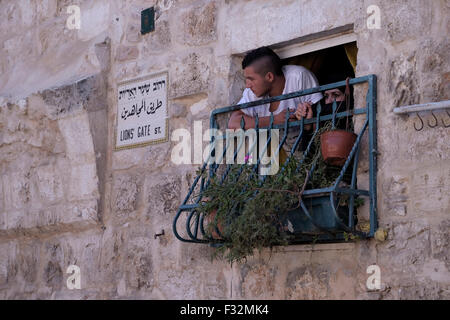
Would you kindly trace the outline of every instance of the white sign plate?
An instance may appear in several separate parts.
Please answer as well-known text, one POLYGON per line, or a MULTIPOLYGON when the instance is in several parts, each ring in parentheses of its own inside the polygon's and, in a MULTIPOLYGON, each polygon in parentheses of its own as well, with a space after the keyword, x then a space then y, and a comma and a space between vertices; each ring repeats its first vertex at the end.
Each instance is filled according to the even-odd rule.
POLYGON ((168 87, 168 73, 164 72, 137 79, 124 82, 119 84, 117 92, 118 96, 117 124, 116 135, 116 150, 135 147, 141 147, 146 145, 159 143, 168 141, 168 101, 167 97, 168 87))

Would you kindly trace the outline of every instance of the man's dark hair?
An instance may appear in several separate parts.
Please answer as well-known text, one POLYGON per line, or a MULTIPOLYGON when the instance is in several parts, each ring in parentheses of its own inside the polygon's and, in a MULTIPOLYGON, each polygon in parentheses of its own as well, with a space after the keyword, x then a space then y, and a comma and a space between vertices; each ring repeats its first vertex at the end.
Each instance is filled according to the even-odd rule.
POLYGON ((251 51, 247 53, 242 62, 242 69, 254 64, 255 71, 261 75, 264 76, 269 72, 279 76, 283 74, 282 69, 282 64, 281 60, 277 54, 271 49, 267 47, 261 47, 251 51))

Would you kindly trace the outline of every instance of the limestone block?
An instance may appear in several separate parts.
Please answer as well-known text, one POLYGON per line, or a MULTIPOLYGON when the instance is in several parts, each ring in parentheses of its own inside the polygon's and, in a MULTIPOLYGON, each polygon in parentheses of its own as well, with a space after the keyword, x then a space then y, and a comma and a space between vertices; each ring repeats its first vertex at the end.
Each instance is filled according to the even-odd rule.
POLYGON ((58 125, 63 137, 65 141, 66 151, 67 156, 73 164, 80 164, 95 161, 94 150, 92 135, 90 130, 89 119, 86 112, 82 112, 70 117, 58 120, 58 125))
POLYGON ((46 20, 55 16, 57 11, 57 0, 45 0, 39 1, 40 0, 36 1, 36 10, 38 18, 38 22, 42 22, 46 20))
MULTIPOLYGON (((155 263, 152 255, 154 240, 151 230, 151 226, 132 221, 116 228, 107 228, 103 237, 105 240, 102 246, 101 269, 103 280, 103 287, 106 287, 115 293, 120 297, 129 297, 136 294, 148 292, 154 288, 156 284, 155 273, 155 263)), ((163 263, 162 259, 158 258, 157 265, 163 263)))
POLYGON ((11 172, 7 174, 2 176, 5 199, 6 209, 18 209, 22 208, 29 203, 32 198, 32 187, 30 181, 30 172, 11 172))
POLYGON ((60 290, 63 284, 63 271, 61 267, 58 263, 59 262, 49 261, 45 264, 44 269, 43 280, 46 285, 52 287, 54 291, 55 290, 60 290))
POLYGON ((57 172, 52 165, 48 165, 37 168, 35 172, 36 176, 36 180, 37 188, 41 197, 44 201, 51 202, 61 199, 64 195, 63 185, 63 181, 61 177, 61 172, 57 172))
POLYGON ((95 157, 99 178, 103 176, 102 172, 103 173, 106 168, 106 155, 108 147, 107 139, 104 138, 108 136, 108 129, 107 110, 97 110, 99 111, 88 112, 90 128, 95 152, 95 157))
POLYGON ((114 75, 118 82, 126 79, 131 79, 137 77, 142 71, 142 69, 135 60, 131 62, 124 62, 119 65, 115 68, 115 72, 114 75))
POLYGON ((38 276, 38 270, 40 263, 40 253, 41 245, 40 241, 33 241, 20 244, 18 254, 15 260, 18 265, 19 274, 21 278, 27 284, 34 284, 38 276))
MULTIPOLYGON (((177 249, 176 250, 177 253, 176 258, 177 259, 176 264, 183 268, 196 263, 200 265, 207 264, 211 263, 211 258, 215 250, 215 249, 209 246, 195 246, 176 240, 175 239, 174 245, 177 249)), ((180 223, 177 224, 177 229, 180 235, 184 238, 188 239, 189 237, 185 231, 185 223, 186 219, 180 218, 179 221, 180 223)))
POLYGON ((38 210, 35 214, 37 218, 37 226, 43 233, 47 230, 53 229, 57 228, 61 221, 61 214, 66 215, 66 211, 63 205, 57 205, 55 206, 47 206, 38 210))
POLYGON ((0 231, 2 230, 6 230, 7 226, 7 217, 6 219, 7 212, 5 211, 0 211, 0 231))
POLYGON ((400 288, 398 288, 398 299, 405 300, 429 300, 448 299, 449 295, 440 283, 429 281, 415 281, 410 284, 404 285, 400 285, 400 288))
MULTIPOLYGON (((447 129, 441 126, 434 128, 429 128, 426 122, 429 121, 433 124, 432 116, 428 112, 427 116, 423 117, 423 121, 425 122, 423 131, 419 132, 416 132, 413 126, 413 121, 419 121, 414 115, 411 115, 412 120, 408 124, 408 128, 406 133, 404 134, 410 137, 404 139, 405 143, 400 144, 400 148, 396 151, 400 154, 403 154, 405 158, 418 164, 422 163, 433 162, 438 163, 444 159, 448 159, 448 155, 450 151, 450 145, 448 142, 449 135, 447 129)), ((445 113, 441 115, 441 119, 444 117, 445 113)))
POLYGON ((12 229, 22 228, 24 224, 24 222, 25 210, 19 211, 21 210, 9 210, 5 212, 4 221, 5 221, 4 225, 5 227, 3 231, 4 231, 12 229))
POLYGON ((1 227, 2 221, 3 221, 1 217, 3 213, 4 207, 5 209, 4 200, 5 198, 3 190, 3 179, 0 178, 0 229, 1 227))
POLYGON ((398 223, 394 225, 391 232, 388 232, 390 236, 382 250, 384 253, 382 256, 383 262, 386 258, 392 266, 402 268, 404 269, 413 268, 427 260, 431 254, 431 245, 430 240, 431 226, 424 219, 403 223, 398 223))
POLYGON ((141 183, 141 178, 134 175, 123 174, 118 176, 114 178, 113 193, 112 199, 113 203, 112 204, 115 212, 119 215, 126 215, 131 212, 135 211, 138 207, 138 202, 142 188, 141 183))
POLYGON ((7 242, 0 244, 0 290, 6 288, 8 277, 9 248, 9 244, 10 243, 7 242))
POLYGON ((61 291, 65 293, 72 291, 67 288, 67 280, 70 275, 67 271, 68 267, 72 265, 77 265, 80 269, 81 290, 86 290, 92 288, 97 288, 101 285, 102 279, 100 265, 100 257, 101 235, 93 233, 84 233, 82 237, 72 235, 54 238, 47 241, 43 244, 43 253, 42 257, 43 265, 43 285, 50 287, 55 291, 61 291))
POLYGON ((173 103, 171 104, 170 113, 171 113, 170 116, 173 117, 185 117, 187 113, 186 106, 183 105, 178 103, 173 103))
POLYGON ((173 175, 163 174, 158 176, 157 174, 151 174, 146 177, 145 188, 147 197, 148 209, 145 217, 151 221, 165 221, 165 219, 161 219, 161 217, 172 217, 176 212, 178 207, 181 203, 180 197, 184 195, 185 192, 181 190, 181 177, 177 175, 173 175))
MULTIPOLYGON (((435 165, 420 165, 417 169, 413 171, 411 185, 411 197, 409 204, 414 212, 422 216, 425 214, 431 215, 446 214, 450 211, 450 196, 448 191, 450 188, 450 167, 445 163, 439 163, 435 165)), ((433 148, 437 147, 433 144, 433 148)))
POLYGON ((120 45, 117 49, 116 54, 116 58, 115 56, 116 61, 120 62, 124 62, 124 61, 137 59, 139 55, 139 50, 137 46, 130 46, 120 45))
POLYGON ((83 1, 80 7, 81 17, 81 25, 78 31, 78 36, 81 41, 87 41, 93 39, 103 33, 106 33, 110 24, 110 19, 111 11, 110 13, 111 2, 107 0, 100 0, 93 2, 87 1, 83 1))
POLYGON ((339 1, 338 5, 336 1, 330 0, 323 1, 316 6, 306 2, 293 2, 288 0, 268 1, 263 4, 256 0, 249 1, 229 1, 227 8, 226 15, 222 18, 226 19, 226 24, 223 31, 230 40, 230 45, 232 53, 241 53, 265 45, 269 45, 289 40, 352 23, 361 16, 366 14, 359 10, 359 5, 355 5, 354 1, 339 1), (337 8, 338 6, 339 10, 323 10, 323 8, 337 8))
POLYGON ((439 86, 439 92, 443 93, 442 94, 442 100, 450 100, 450 72, 447 72, 442 75, 442 81, 439 86))
POLYGON ((184 44, 195 46, 204 45, 216 40, 217 40, 217 7, 215 2, 211 1, 209 3, 200 7, 192 7, 187 12, 183 12, 177 22, 178 22, 177 29, 178 41, 184 44))
POLYGON ((394 3, 384 3, 380 9, 384 12, 389 12, 390 18, 385 20, 387 25, 389 40, 394 43, 417 38, 424 35, 423 30, 430 30, 432 21, 432 6, 428 5, 420 0, 414 0, 412 1, 402 1, 394 3))
POLYGON ((210 58, 211 50, 197 50, 194 52, 187 53, 174 57, 173 61, 170 65, 169 76, 171 80, 171 84, 169 92, 169 97, 174 98, 208 91, 210 74, 210 58))
POLYGON ((112 14, 111 22, 109 26, 109 31, 110 29, 109 35, 112 43, 120 43, 122 40, 126 30, 127 22, 126 13, 124 12, 126 4, 124 1, 119 3, 113 3, 114 9, 112 9, 112 14))
POLYGON ((35 92, 72 83, 97 73, 101 70, 94 50, 95 40, 87 41, 80 41, 77 30, 68 30, 65 26, 67 16, 64 9, 64 14, 46 24, 36 27, 37 32, 24 32, 17 40, 20 44, 14 45, 20 52, 16 54, 10 52, 6 57, 9 61, 7 68, 0 78, 2 86, 1 94, 12 97, 25 97, 35 92), (30 69, 35 71, 30 73, 30 69))
POLYGON ((125 268, 126 282, 128 287, 135 290, 151 290, 155 283, 151 250, 151 238, 147 237, 135 237, 128 243, 126 259, 128 262, 125 268))
POLYGON ((207 99, 204 99, 197 102, 190 106, 190 110, 192 114, 193 115, 195 116, 199 114, 200 113, 205 113, 205 111, 210 111, 208 110, 207 109, 208 103, 207 99))
POLYGON ((75 84, 76 97, 79 102, 83 105, 83 108, 89 112, 94 111, 105 109, 107 108, 107 100, 106 96, 107 92, 107 85, 105 80, 102 75, 96 75, 80 81, 75 84))
MULTIPOLYGON (((103 283, 105 290, 113 291, 119 286, 119 282, 123 275, 120 271, 124 265, 123 260, 126 255, 126 242, 129 238, 125 227, 121 227, 117 228, 109 226, 105 230, 103 234, 102 248, 100 256, 100 268, 102 275, 103 283)), ((126 290, 125 279, 123 279, 122 290, 124 294, 126 290)))
POLYGON ((383 187, 381 188, 384 196, 384 207, 393 213, 400 216, 405 216, 407 213, 407 202, 409 198, 408 191, 409 180, 408 177, 398 176, 400 175, 395 175, 390 177, 386 177, 383 181, 383 187))
POLYGON ((318 265, 312 265, 308 266, 304 266, 293 270, 288 274, 286 281, 286 299, 323 299, 327 298, 329 289, 329 284, 331 276, 330 272, 324 266, 318 265))
POLYGON ((449 236, 450 230, 450 220, 447 219, 442 221, 434 230, 431 234, 431 244, 432 254, 434 258, 444 262, 446 267, 450 270, 450 234, 449 236))
POLYGON ((212 269, 208 272, 206 272, 205 277, 206 278, 203 287, 203 297, 207 299, 226 299, 228 295, 227 278, 221 270, 212 269))
MULTIPOLYGON (((143 40, 141 57, 146 57, 152 54, 166 52, 170 49, 171 43, 171 33, 169 21, 166 19, 159 19, 155 24, 155 30, 149 33, 142 36, 143 40)), ((127 32, 133 32, 137 32, 134 30, 130 30, 127 32)))
POLYGON ((82 106, 76 97, 76 89, 75 85, 69 85, 57 89, 51 90, 46 90, 42 92, 42 97, 49 111, 49 116, 51 119, 55 119, 63 117, 81 109, 82 106))
POLYGON ((142 164, 142 160, 145 155, 148 151, 149 146, 147 148, 139 147, 141 148, 125 149, 113 152, 112 157, 112 166, 113 170, 121 170, 128 169, 135 166, 142 164))
POLYGON ((277 275, 278 270, 276 266, 272 266, 258 263, 251 263, 243 265, 240 272, 242 281, 240 285, 241 289, 241 296, 245 298, 256 299, 268 299, 272 298, 275 290, 275 279, 277 275))
POLYGON ((68 200, 75 200, 87 198, 95 198, 99 197, 98 184, 98 179, 96 167, 95 163, 91 164, 79 165, 73 165, 71 169, 70 175, 70 179, 68 195, 68 200))
POLYGON ((63 211, 56 211, 57 219, 63 224, 72 224, 73 226, 94 225, 98 220, 98 207, 97 200, 86 200, 72 203, 65 207, 63 211))
MULTIPOLYGON (((20 24, 21 16, 21 11, 17 8, 19 3, 15 2, 9 2, 9 1, 2 4, 2 9, 0 12, 0 29, 3 30, 8 30, 9 25, 12 21, 16 21, 20 24)), ((6 34, 2 34, 2 38, 7 35, 6 34)))
POLYGON ((416 51, 409 51, 408 55, 402 55, 393 59, 389 63, 388 90, 393 96, 390 104, 393 108, 403 106, 415 104, 419 103, 420 99, 420 94, 418 90, 418 83, 417 70, 416 51))
POLYGON ((135 23, 130 23, 127 25, 126 32, 126 40, 131 43, 136 43, 141 41, 142 39, 140 32, 140 25, 139 25, 135 23))
POLYGON ((95 53, 98 60, 100 64, 102 72, 109 71, 111 63, 111 53, 110 55, 111 47, 111 40, 108 36, 103 42, 97 43, 95 45, 95 53))
POLYGON ((199 284, 203 283, 203 279, 199 275, 198 271, 192 268, 187 268, 183 270, 179 271, 172 268, 168 268, 159 270, 158 275, 158 283, 164 283, 164 286, 157 286, 160 291, 161 298, 166 299, 192 299, 195 297, 201 297, 201 288, 199 284), (184 290, 180 290, 181 287, 184 290))
POLYGON ((64 204, 59 204, 42 206, 40 203, 36 203, 32 208, 17 210, 8 210, 4 215, 4 227, 0 229, 0 236, 7 236, 28 235, 32 236, 41 235, 46 233, 72 231, 96 225, 98 222, 98 207, 97 200, 87 200, 64 204))
POLYGON ((421 72, 417 75, 420 79, 420 85, 422 96, 422 101, 424 102, 448 100, 448 90, 446 92, 446 87, 448 88, 449 84, 448 78, 446 79, 445 73, 450 72, 450 67, 444 62, 450 60, 450 40, 446 38, 441 40, 435 41, 428 39, 422 42, 420 50, 417 55, 417 60, 418 68, 421 72))
POLYGON ((14 241, 2 242, 0 253, 2 257, 2 261, 6 264, 6 283, 10 288, 16 282, 19 271, 18 258, 19 247, 17 242, 14 241))
POLYGON ((157 171, 167 164, 169 160, 169 152, 170 148, 168 143, 162 143, 160 144, 152 145, 144 147, 135 148, 131 149, 126 149, 114 152, 112 158, 113 166, 112 164, 114 170, 121 170, 130 168, 134 166, 141 166, 145 167, 148 171, 157 171))

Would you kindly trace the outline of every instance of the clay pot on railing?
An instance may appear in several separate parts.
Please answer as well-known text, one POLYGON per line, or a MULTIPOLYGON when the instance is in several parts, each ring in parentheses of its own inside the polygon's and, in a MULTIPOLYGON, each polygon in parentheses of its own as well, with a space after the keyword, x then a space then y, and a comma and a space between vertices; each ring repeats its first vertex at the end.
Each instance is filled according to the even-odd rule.
MULTIPOLYGON (((223 234, 223 227, 220 221, 216 221, 217 208, 212 210, 205 216, 204 220, 205 220, 206 229, 205 231, 211 235, 213 239, 222 239, 222 238, 218 233, 216 230, 216 226, 219 231, 220 234, 223 234)), ((208 199, 204 199, 203 202, 207 202, 210 200, 208 199)))
POLYGON ((347 78, 346 81, 345 98, 347 115, 346 120, 346 129, 348 130, 335 129, 322 133, 320 137, 321 145, 321 150, 324 161, 330 165, 337 166, 343 166, 345 163, 348 157, 357 138, 357 135, 351 131, 349 131, 349 123, 350 95, 350 91, 349 82, 350 78, 347 78))
POLYGON ((349 131, 341 130, 334 130, 323 133, 320 138, 321 142, 321 150, 324 161, 329 164, 335 166, 343 166, 349 155, 356 140, 357 136, 355 133, 349 131))

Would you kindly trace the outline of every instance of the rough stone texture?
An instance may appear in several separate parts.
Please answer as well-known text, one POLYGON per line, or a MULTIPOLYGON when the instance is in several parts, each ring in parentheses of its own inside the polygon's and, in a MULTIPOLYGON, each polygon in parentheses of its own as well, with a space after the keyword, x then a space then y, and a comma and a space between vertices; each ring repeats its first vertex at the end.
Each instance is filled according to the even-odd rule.
MULTIPOLYGON (((417 115, 397 116, 391 111, 398 106, 450 99, 449 1, 410 1, 328 0, 324 1, 258 0, 215 1, 195 0, 110 1, 106 0, 24 0, 20 1, 0 1, 0 215, 0 299, 450 299, 449 227, 450 197, 450 136, 442 121, 450 122, 445 112, 434 112, 439 121, 437 128, 429 128, 426 124, 435 120, 428 112, 421 115, 426 125, 421 132, 414 131, 417 115), (210 110, 237 102, 244 87, 241 63, 244 52, 263 45, 275 45, 336 28, 353 23, 358 49, 356 76, 375 74, 377 78, 378 164, 378 223, 388 237, 339 244, 297 245, 265 251, 250 258, 244 264, 231 266, 222 261, 210 262, 213 247, 180 242, 171 231, 173 218, 194 178, 198 165, 175 165, 170 159, 176 141, 126 150, 114 151, 118 84, 123 81, 163 71, 169 71, 169 133, 181 128, 193 133, 194 121, 202 121, 207 128, 210 110), (155 32, 140 35, 140 11, 155 5, 155 32), (69 30, 66 25, 68 5, 79 5, 82 13, 80 30, 69 30), (74 263, 81 269, 81 290, 68 290, 66 268, 74 263), (377 264, 381 271, 381 289, 367 290, 367 266, 377 264), (366 8, 374 3, 381 8, 381 29, 368 29, 366 8)), ((358 183, 361 188, 368 188, 369 151, 366 147, 361 150, 358 183)), ((365 105, 367 84, 355 88, 355 104, 365 105)), ((369 203, 358 209, 361 222, 368 219, 369 203)), ((364 119, 356 117, 355 128, 360 129, 364 119)), ((183 228, 187 214, 183 213, 178 225, 183 228)), ((367 146, 367 134, 362 141, 367 146)))
POLYGON ((194 7, 187 12, 183 12, 178 21, 177 37, 182 44, 194 46, 204 45, 216 40, 217 38, 217 6, 214 1, 210 1, 202 6, 194 7))
POLYGON ((171 44, 171 33, 169 25, 169 21, 165 20, 158 20, 156 23, 158 24, 157 29, 148 35, 149 36, 144 37, 144 42, 142 48, 143 56, 150 55, 157 53, 160 53, 169 49, 171 44))
POLYGON ((133 60, 137 58, 139 54, 138 48, 134 46, 120 46, 117 48, 116 59, 117 61, 121 62, 129 60, 133 60))
POLYGON ((169 76, 171 77, 171 87, 169 93, 169 97, 173 98, 190 95, 202 92, 207 92, 210 69, 210 61, 209 57, 211 53, 210 50, 206 51, 200 51, 196 50, 196 51, 187 52, 180 57, 172 57, 176 60, 171 63, 169 76))
POLYGON ((126 175, 117 178, 114 185, 114 194, 113 198, 115 199, 114 204, 114 209, 119 215, 128 213, 133 211, 137 209, 138 203, 138 198, 140 191, 140 183, 137 177, 133 176, 126 175))

